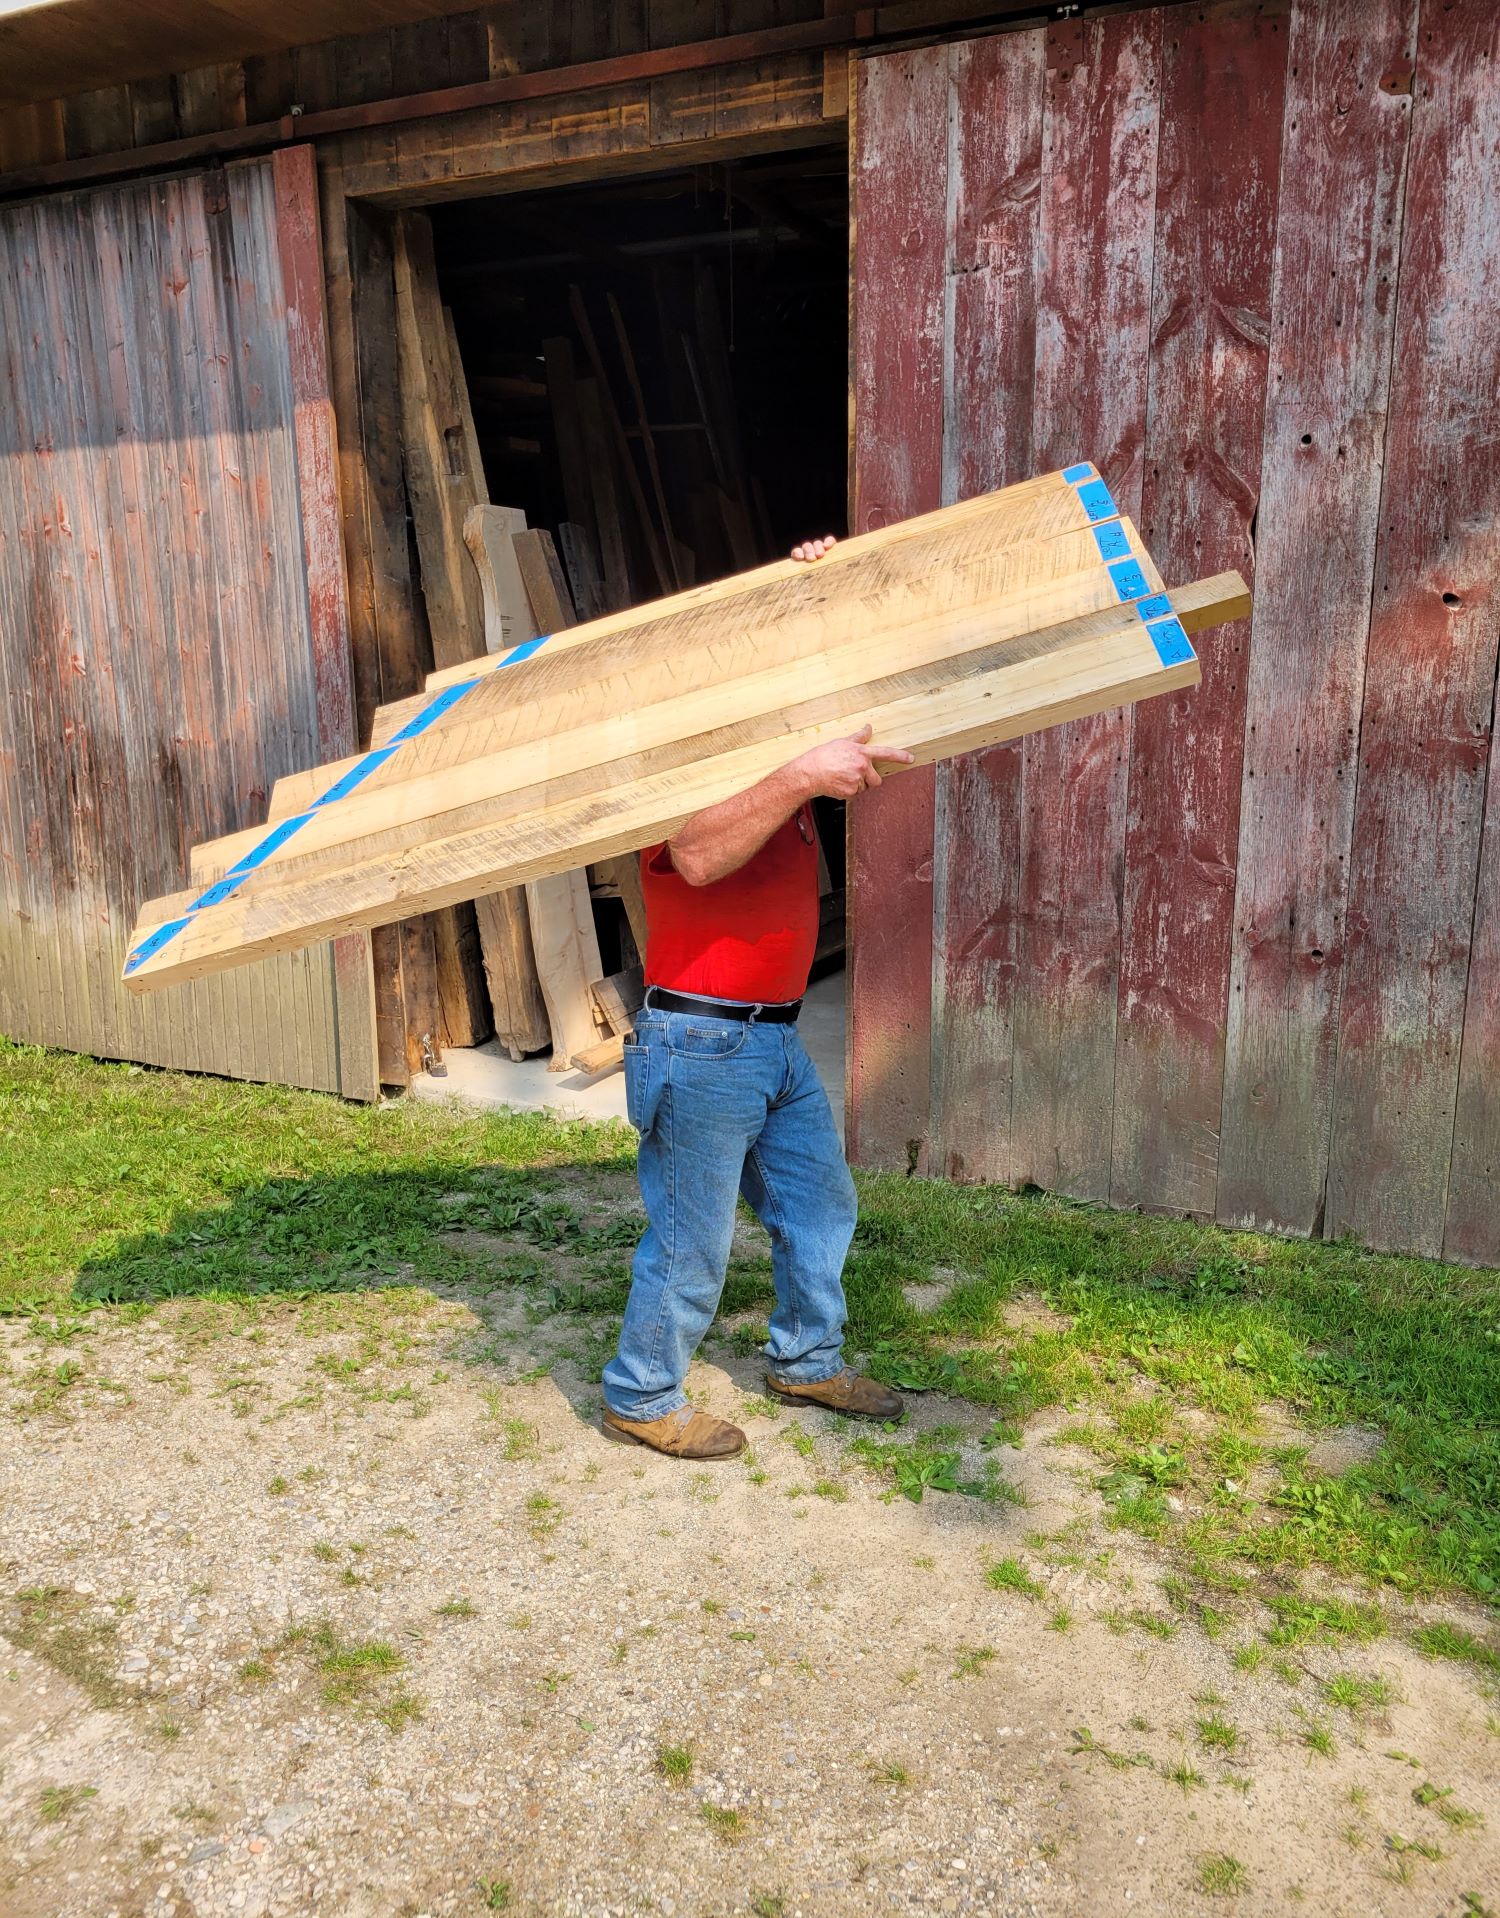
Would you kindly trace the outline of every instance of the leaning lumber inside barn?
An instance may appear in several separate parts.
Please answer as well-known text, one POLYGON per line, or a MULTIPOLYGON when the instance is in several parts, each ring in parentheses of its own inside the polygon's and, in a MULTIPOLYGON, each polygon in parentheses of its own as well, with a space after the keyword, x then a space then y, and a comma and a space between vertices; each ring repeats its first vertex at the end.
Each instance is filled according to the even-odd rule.
MULTIPOLYGON (((152 232, 150 198, 196 180, 201 228, 253 278, 269 246, 293 277, 308 251, 232 183, 277 146, 315 149, 333 418, 345 575, 268 681, 325 700, 301 765, 364 745, 377 706, 417 693, 438 661, 432 590, 403 443, 398 248, 420 265, 424 218, 439 295, 452 312, 490 503, 556 535, 563 579, 648 593, 702 532, 666 433, 646 447, 610 292, 655 425, 653 325, 596 244, 638 260, 660 209, 597 219, 612 194, 641 210, 673 170, 721 214, 732 175, 781 170, 762 206, 728 195, 736 241, 705 249, 738 362, 749 323, 722 283, 767 249, 810 268, 848 178, 851 532, 1091 457, 1170 578, 1253 572, 1257 614, 1204 641, 1201 690, 909 776, 856 808, 848 845, 851 1004, 848 1122, 855 1159, 1482 1261, 1500 1259, 1500 780, 1492 774, 1500 472, 1488 426, 1500 340, 1493 276, 1500 222, 1500 24, 1486 0, 1118 6, 1043 25, 1011 8, 727 6, 705 51, 700 7, 411 9, 405 23, 354 35, 335 0, 300 5, 260 9, 259 39, 228 45, 218 10, 161 7, 152 48, 79 34, 63 100, 25 60, 24 21, 3 23, 0 278, 9 332, 46 338, 48 312, 20 299, 19 259, 76 260, 91 221, 102 261, 127 217, 152 232), (573 405, 616 449, 618 540, 601 541, 594 473, 516 496, 572 374, 573 405), (540 372, 505 359, 536 345, 485 263, 501 254, 550 290, 540 372), (535 211, 578 194, 576 231, 524 236, 480 204, 535 211), (327 667, 340 634, 355 710, 342 743, 327 667), (612 420, 569 291, 574 282, 611 386, 612 420), (614 432, 617 421, 657 538, 654 554, 614 432)), ((214 805, 207 756, 176 786, 180 736, 250 724, 227 684, 179 719, 155 715, 139 661, 128 754, 115 766, 87 679, 29 642, 5 673, 33 690, 8 741, 3 874, 11 925, 0 992, 6 1029, 129 1056, 165 1056, 113 987, 133 899, 102 848, 107 790, 140 791, 143 891, 182 883, 188 841, 263 817, 266 785, 298 769, 258 736, 225 753, 214 805), (42 739, 71 771, 72 810, 44 800, 42 739)), ((461 909, 373 936, 379 1077, 397 1082, 494 1009, 476 926, 461 909)), ((44 540, 42 446, 89 443, 43 409, 75 401, 64 377, 0 412, 40 429, 9 447, 7 513, 60 553, 72 521, 44 540)), ((219 494, 227 546, 181 538, 159 590, 183 610, 252 575, 246 531, 219 494)), ((302 1030, 312 986, 268 973, 231 1023, 302 1030)), ((321 989, 322 1057, 356 1056, 348 979, 321 989)), ((208 1050, 219 1070, 296 1077, 304 1047, 208 1050)), ((320 494, 319 448, 304 429, 298 463, 265 481, 320 494)), ((609 963, 624 955, 625 908, 593 902, 609 963)), ((700 395, 680 366, 664 426, 693 419, 700 395)), ((765 491, 776 538, 825 528, 777 523, 786 484, 765 491)), ((463 418, 439 450, 454 473, 466 457, 463 418)), ((129 629, 160 633, 160 605, 142 601, 129 629)), ((102 618, 85 594, 69 611, 80 631, 102 618)), ((712 373, 700 365, 701 417, 715 419, 712 373)), ((744 528, 709 495, 726 546, 744 528)), ((814 436, 812 384, 791 406, 814 436)))

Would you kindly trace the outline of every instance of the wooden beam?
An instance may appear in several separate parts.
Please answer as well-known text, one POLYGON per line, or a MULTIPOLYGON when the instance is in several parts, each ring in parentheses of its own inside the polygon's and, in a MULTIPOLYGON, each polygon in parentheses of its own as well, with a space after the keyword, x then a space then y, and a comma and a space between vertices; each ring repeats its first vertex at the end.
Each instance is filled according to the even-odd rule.
MULTIPOLYGON (((243 879, 240 892, 273 889, 291 875, 356 863, 370 850, 417 851, 431 838, 513 818, 670 767, 686 766, 722 752, 763 742, 769 749, 813 726, 854 728, 871 710, 934 688, 957 686, 992 673, 1018 672, 1029 663, 1112 634, 1119 611, 1117 604, 1020 636, 979 635, 982 643, 945 651, 946 627, 907 628, 900 650, 889 649, 878 671, 865 671, 874 655, 863 646, 810 666, 786 669, 654 703, 595 725, 553 734, 546 726, 546 708, 520 708, 504 717, 529 731, 538 711, 542 736, 484 754, 458 727, 449 760, 407 780, 315 811, 304 826, 243 879), (736 718, 722 720, 728 702, 740 708, 736 718)), ((201 848, 195 879, 208 884, 256 848, 264 834, 252 830, 201 848)), ((1224 606, 1245 604, 1244 595, 1230 587, 1214 599, 1213 620, 1225 617, 1224 606)), ((447 743, 436 726, 428 754, 442 754, 447 743)), ((1189 631, 1209 622, 1184 609, 1183 624, 1189 631)))
MULTIPOLYGON (((570 646, 580 628, 561 633, 531 658, 475 681, 459 704, 388 763, 374 769, 339 811, 341 819, 363 823, 365 806, 383 789, 504 749, 540 746, 557 770, 602 744, 623 751, 622 736, 641 746, 712 725, 722 716, 725 686, 735 684, 735 712, 742 718, 776 711, 815 691, 858 684, 886 673, 1042 629, 1119 603, 1115 583, 1100 564, 1092 531, 1079 531, 991 550, 983 531, 957 520, 917 547, 885 553, 879 600, 837 590, 842 576, 790 563, 741 578, 768 579, 760 592, 730 593, 730 582, 676 597, 645 618, 598 622, 592 643, 570 646), (982 613, 965 614, 971 592, 983 598, 982 613)), ((277 804, 301 811, 358 761, 351 761, 279 781, 277 804)), ((374 739, 379 746, 423 709, 420 701, 402 703, 377 716, 374 739)), ((1161 584, 1138 541, 1122 522, 1122 533, 1153 590, 1161 584)), ((331 815, 316 822, 316 836, 343 832, 331 815)))
POLYGON ((537 970, 551 1028, 553 1052, 548 1070, 556 1072, 570 1068, 574 1054, 597 1044, 600 1035, 593 1015, 589 984, 602 970, 586 876, 581 869, 541 876, 527 882, 525 890, 531 920, 537 970))
POLYGON ((479 583, 464 545, 463 528, 468 511, 480 501, 482 480, 473 469, 472 426, 458 404, 447 330, 437 287, 430 221, 424 213, 409 211, 396 215, 394 235, 395 280, 403 433, 407 478, 435 663, 440 669, 473 658, 483 632, 483 609, 479 583))
POLYGON ((490 654, 504 653, 536 635, 527 591, 517 559, 516 537, 526 532, 525 514, 520 509, 486 504, 471 506, 463 523, 463 536, 481 583, 485 649, 490 654))
MULTIPOLYGON (((532 882, 579 862, 610 858, 667 836, 697 812, 741 791, 796 754, 848 729, 843 713, 746 745, 732 744, 733 728, 707 742, 702 756, 671 766, 617 762, 605 768, 596 788, 555 804, 544 794, 531 810, 508 819, 428 839, 417 854, 379 851, 350 866, 299 873, 271 890, 231 895, 209 909, 193 911, 191 894, 155 902, 144 910, 132 947, 170 925, 168 938, 127 976, 134 989, 204 975, 253 957, 470 896, 479 886, 532 882)), ((1199 668, 1192 654, 1166 665, 1133 606, 1092 615, 1054 631, 1049 644, 950 684, 940 669, 929 669, 929 683, 871 705, 864 715, 880 740, 907 745, 919 766, 1129 701, 1196 683, 1199 668)), ((1180 618, 1210 621, 1242 616, 1248 595, 1236 574, 1181 589, 1172 599, 1180 618)))

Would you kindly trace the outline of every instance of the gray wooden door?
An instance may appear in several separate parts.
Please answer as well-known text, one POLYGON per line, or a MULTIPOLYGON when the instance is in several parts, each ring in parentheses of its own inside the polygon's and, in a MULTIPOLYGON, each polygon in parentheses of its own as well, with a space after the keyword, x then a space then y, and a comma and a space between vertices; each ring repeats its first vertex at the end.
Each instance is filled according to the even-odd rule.
POLYGON ((377 1091, 368 939, 362 935, 142 998, 119 983, 125 943, 142 900, 186 887, 191 843, 262 822, 274 780, 355 746, 312 151, 305 147, 230 166, 39 199, 0 209, 0 1030, 11 1038, 113 1057, 371 1097, 377 1091))

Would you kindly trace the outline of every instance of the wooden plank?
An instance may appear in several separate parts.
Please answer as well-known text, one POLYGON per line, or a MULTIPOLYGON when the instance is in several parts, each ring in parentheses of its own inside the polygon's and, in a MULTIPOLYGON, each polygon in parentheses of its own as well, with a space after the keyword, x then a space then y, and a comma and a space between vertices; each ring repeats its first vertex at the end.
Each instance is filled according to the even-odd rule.
POLYGON ((180 132, 184 135, 212 132, 246 124, 246 85, 244 67, 239 60, 214 63, 179 72, 174 76, 180 132))
POLYGON ((606 601, 611 612, 628 606, 636 599, 618 501, 614 450, 608 437, 598 383, 594 378, 582 378, 577 385, 579 418, 586 452, 593 503, 592 516, 597 527, 606 601))
POLYGON ((572 1060, 572 1068, 589 1076, 596 1076, 619 1067, 623 1064, 625 1036, 616 1033, 575 1054, 572 1060))
MULTIPOLYGON (((994 551, 1086 529, 1091 522, 1076 493, 1057 471, 1006 488, 1002 493, 942 509, 941 523, 929 513, 875 526, 879 544, 887 556, 881 567, 882 591, 893 591, 903 579, 909 590, 926 595, 929 581, 923 569, 940 557, 944 563, 961 560, 972 542, 972 527, 982 526, 985 545, 994 551), (905 548, 930 541, 936 532, 944 543, 940 549, 923 550, 914 560, 905 548)), ((689 589, 671 599, 673 615, 696 622, 702 614, 717 622, 727 601, 772 588, 789 588, 791 601, 827 602, 826 618, 836 623, 817 627, 817 644, 825 644, 834 629, 856 637, 864 628, 848 607, 841 605, 838 585, 844 566, 866 563, 869 540, 845 540, 817 564, 818 591, 810 594, 807 565, 786 558, 689 589)), ((664 602, 654 601, 622 609, 573 628, 548 647, 549 660, 603 637, 623 637, 660 620, 664 602)), ((487 677, 493 661, 482 655, 458 666, 431 672, 425 682, 429 693, 462 680, 487 677)), ((755 614, 755 622, 800 617, 780 592, 755 614)), ((375 724, 376 739, 415 714, 417 706, 396 703, 375 724)))
POLYGON ((132 144, 132 126, 128 86, 119 84, 72 96, 62 102, 66 152, 69 158, 117 152, 132 144))
MULTIPOLYGON (((881 55, 859 63, 851 113, 851 522, 859 534, 933 508, 941 502, 945 324, 944 274, 947 226, 948 53, 944 48, 881 55)), ((915 1170, 927 1167, 931 1074, 931 995, 935 784, 932 773, 921 772, 865 795, 846 814, 849 937, 845 1128, 849 1156, 863 1165, 915 1170)))
MULTIPOLYGON (((143 913, 137 940, 171 922, 169 940, 131 971, 135 989, 206 974, 257 955, 497 887, 552 875, 566 863, 599 861, 669 836, 691 815, 748 786, 796 754, 850 729, 842 701, 811 702, 788 716, 787 729, 741 743, 744 729, 731 725, 695 741, 613 762, 568 785, 544 778, 533 791, 498 802, 499 817, 423 839, 418 859, 401 849, 413 826, 395 828, 370 855, 333 867, 286 862, 273 886, 254 874, 210 911, 192 912, 193 894, 153 902, 143 913)), ((1012 641, 968 657, 966 673, 955 681, 952 663, 894 676, 869 690, 864 716, 882 739, 906 741, 920 765, 1108 706, 1193 682, 1196 659, 1165 667, 1136 612, 1129 606, 1072 621, 1021 646, 1012 641)), ((1229 575, 1175 591, 1171 601, 1186 627, 1242 613, 1246 599, 1242 581, 1229 575)))
MULTIPOLYGON (((1500 17, 1491 9, 1445 7, 1424 0, 1419 18, 1380 530, 1360 729, 1325 1233, 1434 1257, 1443 1251, 1496 682, 1500 559, 1500 444, 1493 429, 1500 341, 1500 17)), ((1500 1250, 1500 1185, 1490 1186, 1490 1250, 1500 1250)))
MULTIPOLYGON (((991 546, 984 521, 960 521, 952 538, 931 534, 904 554, 904 580, 891 558, 894 543, 880 536, 862 542, 866 560, 884 562, 868 593, 861 588, 870 571, 850 562, 818 578, 804 568, 766 590, 720 594, 688 617, 675 612, 690 596, 665 603, 654 620, 554 653, 550 641, 532 657, 489 674, 386 761, 363 769, 358 787, 303 828, 261 871, 297 852, 456 803, 456 771, 493 781, 508 769, 526 781, 544 761, 553 777, 629 750, 691 738, 732 714, 740 724, 762 717, 771 725, 792 705, 810 696, 837 695, 856 707, 867 684, 899 670, 946 665, 959 672, 963 656, 1034 635, 1085 614, 1114 609, 1120 596, 1113 575, 1098 561, 1093 529, 1008 547, 991 546), (837 599, 830 590, 842 578, 848 583, 837 599)), ((279 817, 312 806, 356 761, 348 761, 279 782, 274 809, 279 817)), ((204 850, 204 858, 235 857, 251 848, 249 838, 204 850)), ((1161 585, 1152 562, 1136 542, 1135 558, 1149 587, 1161 585)), ((392 736, 383 710, 376 738, 392 736)))
MULTIPOLYGON (((473 901, 483 971, 495 1033, 515 1060, 542 1049, 549 1041, 550 1028, 535 965, 529 911, 523 889, 482 894, 473 901)), ((518 509, 481 505, 470 509, 463 530, 479 571, 483 590, 486 644, 491 652, 504 652, 536 635, 537 626, 517 557, 515 539, 525 533, 525 514, 518 509)))
POLYGON ((575 626, 575 610, 551 535, 545 528, 524 529, 514 537, 514 545, 517 567, 530 607, 533 632, 551 636, 575 626))
POLYGON ((548 1070, 556 1072, 570 1068, 574 1054, 598 1043, 599 1035, 592 1013, 589 984, 602 970, 586 876, 580 869, 530 880, 525 887, 537 973, 550 1022, 553 1051, 548 1070))
MULTIPOLYGON (((349 588, 350 642, 357 738, 366 738, 377 705, 417 687, 424 669, 412 581, 401 453, 399 373, 394 303, 394 274, 389 221, 346 197, 338 167, 324 169, 325 216, 322 223, 329 326, 329 356, 339 444, 339 487, 349 588)), ((403 964, 403 935, 394 927, 382 927, 371 935, 376 987, 378 1073, 381 1084, 404 1084, 421 1066, 419 1033, 438 1024, 438 1008, 406 1002, 406 990, 421 983, 403 964)))
POLYGON ((645 988, 643 968, 637 965, 620 972, 592 982, 590 989, 598 1014, 613 1032, 624 1035, 634 1029, 634 1016, 643 1006, 645 988))
POLYGON ((433 260, 431 227, 426 215, 413 211, 397 215, 394 230, 395 299, 400 365, 402 437, 413 520, 422 566, 422 585, 436 664, 445 666, 473 656, 484 629, 479 584, 463 542, 464 517, 479 500, 469 466, 463 420, 454 408, 446 335, 433 260))
POLYGON ((520 509, 483 504, 470 508, 464 522, 463 535, 480 578, 484 615, 484 644, 490 654, 503 653, 536 634, 530 604, 517 560, 513 536, 526 531, 525 513, 520 509))
MULTIPOLYGON (((976 39, 953 47, 949 60, 953 141, 948 281, 952 342, 945 369, 944 498, 957 499, 1016 482, 1032 471, 1031 431, 1036 312, 1035 282, 1046 36, 1036 31, 976 39)), ((1016 822, 1020 815, 1021 748, 1010 746, 938 765, 935 784, 932 991, 932 1165, 948 1177, 1008 1183, 1011 1176, 1012 1015, 1016 968, 1016 822)))
MULTIPOLYGON (((1265 411, 1288 7, 1222 0, 1172 24, 1164 54, 1143 527, 1148 544, 1170 574, 1232 567, 1251 573, 1265 411), (1254 98, 1255 113, 1225 116, 1224 101, 1254 98)), ((1193 695, 1154 703, 1134 716, 1125 852, 1111 1196, 1119 1204, 1214 1216, 1237 848, 1249 630, 1238 624, 1218 629, 1202 650, 1205 682, 1193 695)))
POLYGON ((1316 1234, 1324 1222, 1338 1006, 1346 943, 1346 893, 1357 747, 1379 514, 1379 477, 1387 446, 1386 423, 1410 100, 1382 90, 1382 76, 1411 68, 1416 0, 1338 1, 1320 8, 1297 8, 1291 24, 1271 334, 1270 390, 1257 535, 1257 597, 1248 676, 1243 784, 1217 1205, 1223 1222, 1316 1234))
POLYGON ((603 584, 594 552, 585 530, 571 521, 561 521, 557 528, 557 538, 572 599, 583 619, 592 620, 601 616, 606 610, 603 584))
MULTIPOLYGON (((320 756, 327 760, 356 746, 348 606, 337 477, 337 432, 332 403, 315 156, 309 145, 279 149, 271 158, 279 262, 285 303, 290 374, 295 409, 294 429, 320 756)), ((368 941, 354 934, 336 942, 331 955, 337 1004, 339 1081, 344 1097, 370 1100, 377 1096, 379 1080, 371 956, 368 941)))
MULTIPOLYGON (((424 213, 410 212, 397 216, 394 232, 395 302, 400 371, 402 437, 407 485, 421 566, 423 594, 436 664, 448 664, 471 656, 485 628, 480 582, 462 538, 466 516, 481 497, 483 474, 473 466, 479 456, 459 370, 452 363, 449 328, 438 290, 430 223, 424 213)), ((466 907, 433 923, 432 932, 444 1044, 476 1045, 491 1029, 476 921, 466 907)))
POLYGON ((448 355, 449 390, 452 408, 458 422, 463 461, 478 501, 487 502, 488 492, 483 461, 473 415, 471 399, 451 308, 444 305, 442 315, 448 355))
MULTIPOLYGON (((1037 299, 1034 459, 1045 466, 1085 456, 1100 466, 1124 512, 1139 509, 1149 353, 1162 15, 1155 10, 1058 25, 1048 31, 1037 299), (1080 351, 1084 315, 1089 347, 1080 351)), ((1022 757, 1018 846, 1018 972, 1013 1014, 1012 1179, 1085 1198, 1104 1199, 1109 1193, 1117 979, 1130 714, 1116 711, 1027 742, 1022 757)))
POLYGON ((516 1060, 547 1047, 551 1038, 551 1028, 540 986, 532 943, 530 915, 524 890, 520 887, 477 895, 473 902, 478 925, 482 959, 496 1037, 516 1060))
POLYGON ((543 352, 548 396, 552 414, 555 441, 569 517, 592 549, 597 549, 598 534, 588 456, 578 411, 576 370, 571 339, 554 335, 544 341, 543 352))
MULTIPOLYGON (((653 147, 710 137, 715 130, 717 72, 711 70, 658 77, 649 83, 650 136, 653 147)), ((648 45, 655 48, 712 38, 717 30, 717 0, 647 0, 648 45)))

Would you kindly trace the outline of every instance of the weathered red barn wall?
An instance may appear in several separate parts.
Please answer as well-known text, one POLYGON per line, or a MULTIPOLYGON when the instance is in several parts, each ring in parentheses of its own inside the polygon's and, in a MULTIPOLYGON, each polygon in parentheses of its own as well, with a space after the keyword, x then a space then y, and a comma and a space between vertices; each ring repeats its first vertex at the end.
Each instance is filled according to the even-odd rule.
POLYGON ((1042 1186, 1085 1198, 1500 1263, 1500 778, 1492 764, 1500 526, 1500 20, 1490 0, 1224 0, 1208 6, 1152 9, 862 60, 854 93, 854 518, 861 529, 1045 468, 1092 458, 1174 582, 1238 565, 1256 586, 1254 618, 1204 636, 1202 688, 894 782, 852 811, 851 1150, 863 1163, 1042 1186))
POLYGON ((369 944, 363 934, 141 999, 119 981, 127 940, 142 900, 186 885, 190 845, 262 818, 275 778, 353 745, 353 713, 312 154, 302 146, 266 159, 0 208, 0 1033, 93 1053, 374 1097, 376 1088, 369 944))

